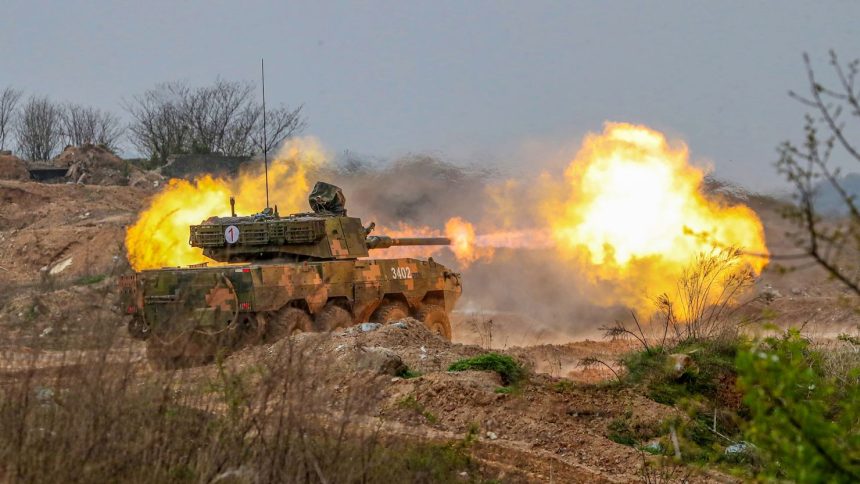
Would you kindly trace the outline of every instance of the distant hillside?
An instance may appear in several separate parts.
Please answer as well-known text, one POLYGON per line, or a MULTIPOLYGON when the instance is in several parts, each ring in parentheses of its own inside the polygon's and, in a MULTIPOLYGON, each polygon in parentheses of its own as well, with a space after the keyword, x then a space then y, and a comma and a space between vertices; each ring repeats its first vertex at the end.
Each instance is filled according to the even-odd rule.
MULTIPOLYGON (((822 181, 818 185, 817 189, 816 204, 818 211, 823 214, 830 215, 845 215, 847 212, 846 205, 837 191, 826 181, 822 181)), ((855 196, 855 204, 860 204, 860 173, 852 173, 840 178, 840 186, 849 194, 855 196)))

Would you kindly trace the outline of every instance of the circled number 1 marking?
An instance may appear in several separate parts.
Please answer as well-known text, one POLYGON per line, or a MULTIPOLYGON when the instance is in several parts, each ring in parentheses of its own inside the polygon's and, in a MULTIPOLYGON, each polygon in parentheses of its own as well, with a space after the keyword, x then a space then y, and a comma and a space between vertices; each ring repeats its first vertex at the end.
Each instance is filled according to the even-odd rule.
POLYGON ((224 233, 226 242, 230 244, 236 243, 239 239, 239 230, 235 225, 231 225, 226 228, 224 233))
POLYGON ((410 267, 392 267, 391 270, 393 279, 408 279, 412 277, 410 267))

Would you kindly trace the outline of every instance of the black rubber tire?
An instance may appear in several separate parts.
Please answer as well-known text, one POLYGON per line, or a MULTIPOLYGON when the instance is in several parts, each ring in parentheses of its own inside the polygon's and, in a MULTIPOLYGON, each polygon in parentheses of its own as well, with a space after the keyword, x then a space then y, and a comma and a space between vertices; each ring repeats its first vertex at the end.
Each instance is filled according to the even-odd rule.
POLYGON ((426 327, 446 340, 451 342, 452 336, 451 326, 448 316, 443 307, 433 304, 425 304, 416 313, 416 319, 422 322, 426 327))
POLYGON ((349 311, 333 303, 328 303, 321 311, 317 313, 313 325, 315 331, 325 332, 344 327, 350 326, 353 322, 353 318, 349 311))
POLYGON ((403 319, 409 316, 409 310, 407 305, 400 301, 384 301, 371 317, 370 321, 383 324, 389 323, 403 319))
POLYGON ((262 342, 267 343, 272 343, 285 337, 288 337, 299 332, 308 332, 313 330, 313 323, 310 315, 302 309, 293 307, 287 307, 282 309, 270 317, 262 334, 262 342))

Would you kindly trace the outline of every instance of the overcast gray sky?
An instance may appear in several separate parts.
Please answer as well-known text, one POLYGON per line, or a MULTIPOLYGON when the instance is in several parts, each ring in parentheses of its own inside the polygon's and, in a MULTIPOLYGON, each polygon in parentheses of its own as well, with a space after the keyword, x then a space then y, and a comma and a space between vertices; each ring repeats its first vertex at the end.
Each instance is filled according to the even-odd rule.
POLYGON ((512 173, 526 170, 535 163, 572 155, 583 133, 600 129, 605 120, 644 123, 687 141, 695 158, 711 160, 719 175, 758 190, 776 187, 773 166, 776 145, 787 137, 800 135, 803 109, 786 96, 787 89, 805 87, 801 53, 806 50, 824 67, 828 48, 834 48, 846 58, 860 57, 860 1, 808 1, 518 2, 337 2, 67 1, 3 0, 0 10, 0 86, 10 85, 60 101, 74 101, 120 112, 121 101, 162 81, 181 79, 200 85, 216 78, 258 80, 259 58, 266 57, 268 102, 304 103, 310 129, 333 152, 351 151, 373 157, 390 157, 410 153, 432 153, 459 163, 493 163, 512 173))

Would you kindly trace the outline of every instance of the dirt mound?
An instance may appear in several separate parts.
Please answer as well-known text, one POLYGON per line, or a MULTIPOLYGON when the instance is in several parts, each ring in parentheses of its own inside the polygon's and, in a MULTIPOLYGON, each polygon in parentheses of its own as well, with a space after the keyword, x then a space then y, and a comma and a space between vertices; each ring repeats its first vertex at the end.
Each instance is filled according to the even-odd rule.
POLYGON ((117 294, 113 290, 115 279, 101 276, 90 277, 53 285, 49 284, 38 285, 30 290, 19 290, 0 296, 0 325, 3 329, 3 342, 0 347, 23 346, 37 346, 44 349, 86 349, 102 343, 92 335, 128 338, 117 305, 117 294))
POLYGON ((352 327, 337 336, 337 346, 346 345, 360 348, 365 347, 378 347, 391 349, 396 352, 410 369, 420 372, 439 371, 444 371, 455 361, 482 353, 482 349, 476 346, 466 345, 448 342, 432 332, 416 319, 407 318, 392 324, 383 325, 376 329, 369 331, 363 331, 361 326, 352 327))
POLYGON ((0 179, 23 180, 29 179, 29 173, 24 162, 20 159, 8 152, 0 152, 0 179))
POLYGON ((128 270, 123 243, 126 226, 131 223, 151 191, 128 187, 67 184, 49 184, 6 180, 0 182, 0 329, 3 333, 4 344, 34 338, 43 344, 60 346, 76 339, 80 332, 99 322, 116 326, 120 323, 120 315, 114 313, 115 299, 115 276, 128 270))
POLYGON ((479 347, 448 342, 429 330, 420 322, 410 317, 394 323, 383 325, 368 323, 351 327, 341 331, 323 335, 316 333, 302 333, 267 346, 253 346, 238 352, 229 358, 231 363, 239 366, 250 365, 262 359, 276 358, 294 348, 313 355, 325 355, 326 364, 337 365, 342 372, 367 371, 367 357, 368 353, 393 353, 403 362, 408 369, 419 372, 445 371, 452 363, 460 359, 480 354, 484 351, 479 347))
POLYGON ((131 187, 90 186, 66 184, 53 185, 30 182, 0 181, 0 278, 6 281, 27 284, 41 283, 46 270, 56 281, 67 281, 89 276, 108 275, 126 260, 123 245, 125 226, 133 222, 135 215, 151 192, 131 187))
MULTIPOLYGON (((638 450, 610 441, 608 428, 613 420, 632 413, 642 425, 656 425, 675 411, 628 390, 571 383, 560 385, 559 379, 542 373, 533 373, 513 391, 498 391, 504 385, 496 373, 488 371, 448 372, 448 367, 455 361, 486 352, 480 347, 449 342, 434 334, 416 320, 408 318, 388 325, 363 324, 326 334, 302 333, 269 345, 250 347, 235 353, 224 361, 224 367, 237 374, 252 374, 255 368, 273 366, 275 362, 300 361, 300 367, 323 373, 315 374, 315 385, 336 385, 336 394, 348 394, 352 385, 372 383, 379 392, 370 416, 372 425, 382 425, 382 434, 395 433, 414 438, 447 440, 458 439, 469 432, 476 432, 478 456, 494 466, 507 462, 538 480, 564 475, 575 481, 606 482, 636 480, 636 472, 642 463, 638 450), (407 366, 414 378, 393 376, 386 365, 367 367, 366 354, 385 354, 384 362, 393 357, 407 366)), ((201 382, 214 378, 219 369, 211 366, 181 370, 182 377, 201 382)), ((516 352, 528 358, 521 348, 506 353, 516 352)))
POLYGON ((56 166, 68 168, 66 177, 71 181, 81 184, 112 185, 129 185, 142 187, 146 185, 158 186, 163 179, 160 175, 144 171, 125 161, 103 146, 90 144, 86 144, 79 147, 73 146, 68 146, 52 161, 56 166))

